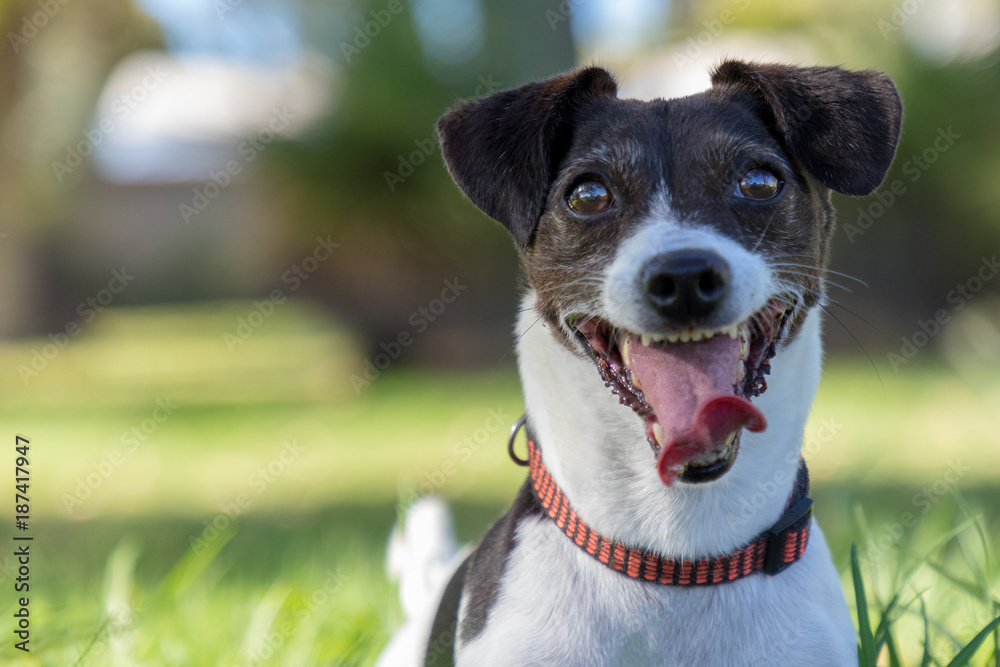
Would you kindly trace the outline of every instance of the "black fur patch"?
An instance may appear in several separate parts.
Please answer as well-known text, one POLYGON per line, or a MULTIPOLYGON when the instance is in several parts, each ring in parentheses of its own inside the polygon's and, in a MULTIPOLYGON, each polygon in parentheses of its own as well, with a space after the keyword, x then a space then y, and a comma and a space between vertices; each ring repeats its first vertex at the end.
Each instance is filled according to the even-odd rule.
POLYGON ((617 89, 614 79, 603 69, 592 67, 542 82, 529 84, 455 107, 438 121, 438 131, 446 164, 455 182, 477 207, 506 227, 522 249, 529 244, 544 206, 549 187, 572 141, 574 117, 579 107, 594 99, 615 96, 617 89))
POLYGON ((532 491, 529 478, 525 483, 508 512, 491 527, 477 548, 469 558, 465 586, 461 595, 469 600, 459 630, 459 637, 462 642, 467 642, 478 636, 485 626, 491 609, 495 603, 501 580, 506 568, 509 557, 515 546, 515 529, 524 518, 542 514, 542 509, 532 491))

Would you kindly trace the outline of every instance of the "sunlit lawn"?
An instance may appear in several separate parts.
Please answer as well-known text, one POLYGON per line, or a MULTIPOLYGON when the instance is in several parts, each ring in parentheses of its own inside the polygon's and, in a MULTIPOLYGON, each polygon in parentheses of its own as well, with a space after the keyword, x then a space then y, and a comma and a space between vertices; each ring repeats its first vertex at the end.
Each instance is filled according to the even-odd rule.
MULTIPOLYGON (((453 503, 461 539, 474 540, 508 503, 525 474, 505 457, 506 428, 522 411, 517 381, 511 369, 462 376, 391 368, 357 396, 348 377, 361 367, 355 345, 318 311, 294 302, 231 352, 222 337, 250 307, 239 303, 190 308, 108 312, 24 384, 16 372, 47 340, 0 345, 0 364, 9 378, 0 389, 0 433, 13 444, 15 433, 31 438, 33 559, 31 575, 32 651, 26 657, 12 647, 12 549, 0 550, 1 630, 0 663, 54 665, 369 664, 401 618, 394 589, 382 570, 385 542, 397 512, 396 499, 433 486, 453 503), (480 448, 469 457, 456 447, 465 438, 480 448), (156 412, 158 399, 172 413, 156 412)), ((984 600, 997 598, 996 555, 1000 468, 1000 382, 991 368, 959 373, 923 358, 896 375, 881 362, 831 360, 807 434, 818 515, 843 576, 848 602, 854 602, 849 563, 850 544, 857 542, 876 625, 880 609, 902 585, 892 637, 902 665, 920 664, 923 648, 922 600, 927 610, 931 652, 942 666, 995 615, 984 600), (967 526, 902 581, 901 573, 963 521, 967 526)), ((993 664, 994 638, 989 638, 972 664, 993 664)))

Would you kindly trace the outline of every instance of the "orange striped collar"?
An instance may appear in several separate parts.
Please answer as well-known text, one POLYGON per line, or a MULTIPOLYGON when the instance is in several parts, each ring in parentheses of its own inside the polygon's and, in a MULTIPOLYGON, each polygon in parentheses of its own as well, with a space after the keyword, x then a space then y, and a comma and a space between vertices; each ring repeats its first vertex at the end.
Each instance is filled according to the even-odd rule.
POLYGON ((573 508, 543 463, 540 449, 530 436, 528 442, 528 462, 534 493, 546 513, 576 545, 605 565, 631 578, 668 585, 710 585, 728 582, 759 572, 777 574, 802 557, 806 549, 811 521, 812 500, 808 497, 809 487, 808 472, 802 460, 795 483, 784 514, 772 527, 747 544, 732 553, 694 560, 665 557, 609 539, 589 527, 573 508))

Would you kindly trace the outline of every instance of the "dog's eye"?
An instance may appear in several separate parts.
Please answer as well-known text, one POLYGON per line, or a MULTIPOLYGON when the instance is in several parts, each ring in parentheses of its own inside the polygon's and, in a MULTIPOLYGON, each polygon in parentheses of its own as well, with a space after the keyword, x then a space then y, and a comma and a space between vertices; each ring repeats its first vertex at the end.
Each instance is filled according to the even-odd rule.
POLYGON ((576 212, 589 215, 603 212, 610 206, 612 199, 610 192, 602 183, 595 181, 585 181, 575 186, 567 196, 568 205, 576 212))
POLYGON ((778 176, 769 170, 761 168, 755 168, 749 170, 742 175, 738 185, 739 194, 744 198, 758 200, 767 200, 777 195, 781 188, 782 182, 778 176))

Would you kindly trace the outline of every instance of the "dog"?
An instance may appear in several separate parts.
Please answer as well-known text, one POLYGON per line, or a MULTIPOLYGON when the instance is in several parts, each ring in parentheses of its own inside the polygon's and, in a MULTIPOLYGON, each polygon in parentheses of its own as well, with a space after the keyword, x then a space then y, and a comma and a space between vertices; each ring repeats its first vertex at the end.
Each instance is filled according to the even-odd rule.
POLYGON ((878 72, 726 60, 713 71, 709 90, 685 98, 645 101, 618 98, 616 80, 606 70, 594 66, 457 105, 438 122, 443 157, 452 178, 473 204, 508 229, 522 260, 527 286, 516 349, 526 405, 529 475, 514 503, 469 556, 406 575, 425 582, 426 602, 382 655, 381 665, 857 665, 855 630, 823 534, 811 516, 808 476, 799 451, 821 370, 821 314, 834 220, 830 191, 859 197, 877 189, 895 157, 903 108, 892 80, 878 72))

